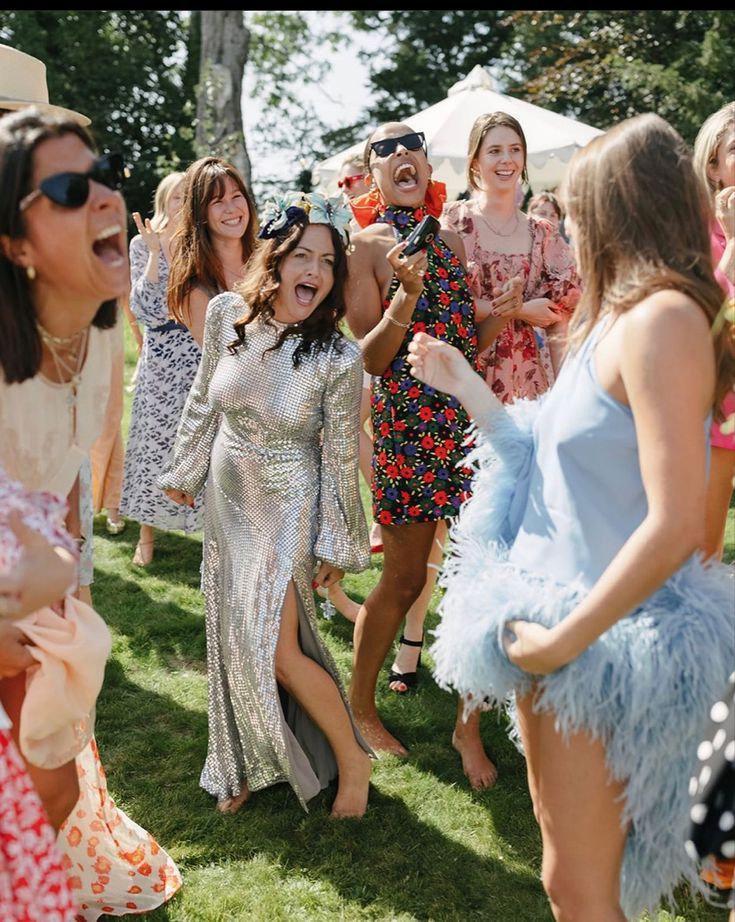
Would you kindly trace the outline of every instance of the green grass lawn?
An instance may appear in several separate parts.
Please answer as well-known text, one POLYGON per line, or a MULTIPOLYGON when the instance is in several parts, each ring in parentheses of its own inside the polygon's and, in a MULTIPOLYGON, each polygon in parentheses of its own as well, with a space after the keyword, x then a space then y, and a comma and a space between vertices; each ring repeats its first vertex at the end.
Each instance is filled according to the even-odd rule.
MULTIPOLYGON (((289 787, 282 785, 257 793, 239 815, 222 817, 197 782, 206 751, 206 672, 203 603, 198 589, 201 540, 174 533, 159 533, 154 564, 144 571, 130 564, 138 531, 132 522, 120 537, 108 537, 101 517, 96 521, 94 601, 114 633, 114 646, 97 712, 98 737, 111 791, 130 816, 151 831, 179 863, 185 884, 177 898, 147 918, 180 922, 292 922, 351 922, 356 919, 398 922, 552 922, 540 880, 540 841, 527 791, 523 759, 507 739, 502 721, 490 713, 484 717, 484 739, 499 769, 498 784, 480 795, 468 789, 450 742, 455 700, 435 686, 424 668, 417 694, 405 697, 392 695, 382 680, 379 706, 389 728, 412 747, 409 760, 381 759, 375 766, 368 814, 360 821, 334 821, 329 817, 333 788, 316 797, 305 814, 289 787)), ((322 622, 324 634, 346 680, 351 660, 351 625, 340 618, 322 622)), ((345 587, 354 598, 364 599, 379 576, 380 555, 366 573, 345 577, 345 587)), ((696 922, 724 920, 724 912, 688 902, 683 894, 678 919, 696 922)), ((733 523, 731 519, 728 553, 733 556, 733 523)), ((674 917, 662 912, 655 922, 671 922, 674 917)), ((437 623, 433 605, 427 626, 437 623)))

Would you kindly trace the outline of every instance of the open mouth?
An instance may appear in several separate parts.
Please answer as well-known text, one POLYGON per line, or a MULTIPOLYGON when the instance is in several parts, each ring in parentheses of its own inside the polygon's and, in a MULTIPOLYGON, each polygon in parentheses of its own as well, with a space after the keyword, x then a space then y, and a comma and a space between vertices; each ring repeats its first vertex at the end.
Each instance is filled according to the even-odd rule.
POLYGON ((309 284, 302 283, 295 286, 295 296, 298 303, 303 306, 308 306, 312 304, 317 292, 317 288, 309 284))
POLYGON ((108 227, 101 231, 94 240, 92 248, 96 256, 106 265, 115 268, 125 264, 125 249, 122 228, 118 223, 108 227))
POLYGON ((496 175, 502 178, 510 178, 515 174, 515 170, 496 170, 496 175))
POLYGON ((393 177, 395 183, 398 188, 403 191, 412 191, 418 187, 418 178, 416 169, 414 165, 410 163, 402 163, 395 171, 393 177))

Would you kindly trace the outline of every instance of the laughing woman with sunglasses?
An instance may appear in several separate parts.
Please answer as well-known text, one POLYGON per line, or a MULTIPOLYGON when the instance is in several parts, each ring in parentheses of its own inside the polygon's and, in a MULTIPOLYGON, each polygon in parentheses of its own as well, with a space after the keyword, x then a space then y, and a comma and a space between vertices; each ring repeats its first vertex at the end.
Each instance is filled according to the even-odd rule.
MULTIPOLYGON (((77 510, 78 471, 101 429, 109 391, 118 299, 128 288, 125 203, 119 191, 124 177, 123 161, 117 154, 96 158, 90 136, 78 123, 29 110, 5 117, 0 123, 0 450, 1 466, 27 489, 71 498, 70 509, 77 510)), ((96 919, 103 911, 119 915, 150 910, 168 899, 180 886, 180 876, 169 856, 109 800, 94 737, 86 744, 83 736, 75 757, 54 770, 27 766, 53 824, 60 828, 59 845, 65 853, 81 915, 85 922, 96 919), (140 892, 130 893, 131 876, 140 892)), ((0 682, 0 698, 17 731, 25 693, 25 674, 0 682)), ((66 520, 73 534, 79 535, 78 523, 72 515, 66 520)))
MULTIPOLYGON (((412 380, 407 362, 408 345, 414 332, 426 331, 456 346, 472 363, 476 359, 478 344, 473 298, 467 283, 462 243, 456 232, 444 231, 423 250, 403 258, 404 240, 428 212, 439 217, 445 195, 443 185, 431 182, 424 135, 399 122, 380 126, 370 137, 365 148, 364 167, 375 190, 351 203, 362 232, 356 235, 351 259, 348 322, 362 345, 365 369, 373 375, 372 420, 375 437, 372 490, 374 518, 383 526, 384 562, 383 575, 357 616, 351 701, 356 720, 373 748, 405 756, 406 748, 382 725, 374 701, 377 676, 401 622, 420 597, 427 581, 427 564, 446 521, 454 518, 470 486, 470 473, 460 465, 468 450, 462 443, 468 420, 458 402, 412 380)), ((411 617, 407 618, 399 656, 391 673, 391 689, 398 691, 417 677, 404 662, 422 646, 421 625, 414 637, 411 617)), ((494 779, 494 768, 483 752, 477 754, 474 772, 486 787, 494 779)), ((493 333, 485 323, 483 339, 493 333)))

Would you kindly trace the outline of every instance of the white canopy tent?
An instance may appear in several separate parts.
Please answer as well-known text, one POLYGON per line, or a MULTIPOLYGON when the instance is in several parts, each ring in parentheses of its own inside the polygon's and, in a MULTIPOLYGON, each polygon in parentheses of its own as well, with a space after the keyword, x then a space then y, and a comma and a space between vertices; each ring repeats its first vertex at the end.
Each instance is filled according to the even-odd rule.
MULTIPOLYGON (((556 187, 563 177, 572 154, 602 132, 593 127, 496 91, 493 79, 486 69, 477 65, 466 78, 451 86, 446 98, 417 114, 402 120, 416 131, 423 131, 427 139, 430 161, 434 168, 433 177, 447 184, 448 199, 454 199, 467 188, 466 175, 467 149, 470 130, 476 118, 483 114, 500 110, 513 115, 523 128, 528 143, 528 171, 531 186, 535 192, 556 187)), ((360 142, 318 163, 314 170, 314 183, 331 193, 337 192, 336 182, 341 165, 349 156, 362 155, 365 142, 360 142)))

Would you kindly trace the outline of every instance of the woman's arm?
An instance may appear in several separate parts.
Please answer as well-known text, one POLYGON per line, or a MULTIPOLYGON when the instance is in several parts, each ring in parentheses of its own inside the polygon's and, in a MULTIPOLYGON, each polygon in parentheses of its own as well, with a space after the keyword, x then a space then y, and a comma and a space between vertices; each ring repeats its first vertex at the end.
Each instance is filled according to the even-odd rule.
POLYGON ((166 288, 159 277, 158 266, 160 244, 154 252, 148 249, 148 245, 142 236, 135 236, 130 243, 131 288, 130 293, 130 308, 136 320, 148 326, 158 326, 168 321, 168 310, 166 300, 166 288))
POLYGON ((573 660, 609 628, 651 596, 701 545, 704 527, 704 500, 706 480, 706 452, 704 420, 714 387, 714 361, 709 327, 702 311, 692 300, 677 292, 663 291, 650 297, 617 321, 610 336, 603 339, 594 356, 604 386, 617 398, 627 400, 634 416, 641 471, 647 502, 647 514, 585 598, 564 621, 550 630, 524 621, 512 622, 507 626, 517 637, 506 645, 510 659, 527 672, 546 674, 573 660), (617 363, 619 382, 609 369, 617 363))
POLYGON ((224 349, 224 314, 228 314, 233 295, 228 294, 212 299, 208 313, 204 335, 204 346, 198 371, 186 402, 178 428, 172 456, 166 470, 158 480, 158 485, 176 502, 192 505, 194 497, 204 485, 207 476, 212 445, 219 429, 220 413, 211 407, 209 393, 210 385, 224 349))
POLYGON ((199 346, 203 349, 204 334, 207 312, 207 307, 210 301, 209 295, 202 288, 194 287, 185 302, 182 314, 185 319, 185 323, 192 336, 199 346))
POLYGON ((386 240, 369 229, 354 238, 354 250, 350 257, 350 271, 347 295, 347 321, 354 335, 361 343, 365 370, 370 374, 381 375, 396 356, 410 326, 414 308, 423 288, 423 275, 426 270, 426 253, 422 251, 404 259, 400 258, 404 244, 400 243, 386 250, 386 240), (386 259, 390 270, 399 279, 400 284, 388 308, 383 313, 381 282, 384 273, 390 279, 390 273, 384 272, 386 259))

